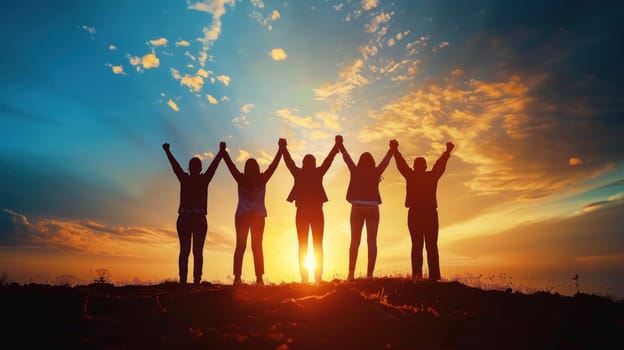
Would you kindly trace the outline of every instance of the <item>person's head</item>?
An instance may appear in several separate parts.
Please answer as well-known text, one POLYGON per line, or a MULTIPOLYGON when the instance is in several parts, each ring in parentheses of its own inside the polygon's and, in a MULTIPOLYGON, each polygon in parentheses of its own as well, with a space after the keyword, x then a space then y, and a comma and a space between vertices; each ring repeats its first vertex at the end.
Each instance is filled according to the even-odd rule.
POLYGON ((373 169, 375 166, 375 162, 373 157, 371 153, 367 152, 365 152, 360 155, 357 166, 358 168, 363 170, 368 169, 373 169))
POLYGON ((427 164, 425 158, 421 157, 418 157, 414 159, 413 166, 414 171, 419 172, 425 172, 427 168, 427 164))
POLYGON ((202 165, 201 161, 198 157, 194 157, 190 159, 189 164, 189 168, 188 168, 191 175, 197 175, 201 173, 202 169, 202 165))
POLYGON ((308 154, 304 156, 302 163, 302 168, 303 170, 312 169, 316 168, 316 160, 314 156, 310 154, 308 154))
POLYGON ((253 158, 249 158, 245 163, 244 172, 245 176, 250 177, 256 177, 260 175, 260 169, 257 161, 253 158))

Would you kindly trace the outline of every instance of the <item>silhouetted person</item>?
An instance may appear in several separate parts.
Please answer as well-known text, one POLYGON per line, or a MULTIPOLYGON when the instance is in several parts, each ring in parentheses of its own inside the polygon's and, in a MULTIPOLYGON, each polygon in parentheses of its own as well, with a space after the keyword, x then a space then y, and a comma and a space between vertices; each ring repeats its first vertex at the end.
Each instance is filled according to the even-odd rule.
POLYGON ((309 231, 311 228, 315 257, 315 282, 321 282, 323 269, 323 251, 322 242, 324 230, 324 222, 323 203, 329 201, 322 184, 323 177, 328 170, 335 156, 338 152, 338 144, 334 145, 320 167, 316 167, 316 159, 311 153, 304 156, 301 169, 296 166, 289 153, 285 139, 280 139, 280 146, 283 150, 285 164, 293 176, 294 180, 294 185, 287 199, 290 203, 294 201, 297 208, 296 213, 296 227, 298 236, 299 252, 299 266, 302 283, 308 283, 308 273, 305 266, 305 259, 307 255, 309 231))
POLYGON ((184 171, 171 152, 169 144, 165 142, 162 146, 175 174, 180 182, 180 199, 176 226, 180 243, 179 264, 179 278, 181 284, 186 284, 188 271, 188 260, 192 246, 194 262, 193 269, 194 284, 201 283, 203 260, 203 248, 207 231, 207 223, 206 219, 207 209, 207 192, 208 186, 215 173, 216 169, 221 158, 220 153, 214 158, 205 173, 201 173, 202 167, 201 159, 194 157, 189 160, 189 173, 184 171))
POLYGON ((437 208, 437 184, 444 172, 449 158, 454 145, 449 141, 446 145, 447 149, 436 162, 431 171, 426 171, 427 167, 426 160, 422 157, 414 158, 413 169, 410 169, 402 155, 398 150, 398 144, 397 140, 391 140, 390 147, 394 151, 397 168, 406 180, 406 193, 405 206, 409 208, 408 213, 408 227, 412 241, 411 260, 413 281, 422 280, 423 250, 423 242, 426 248, 429 273, 429 279, 435 281, 441 279, 438 248, 437 243, 439 226, 437 208))
POLYGON ((368 256, 367 277, 372 279, 377 255, 377 237, 379 221, 379 206, 382 202, 379 190, 379 184, 381 180, 381 176, 392 158, 393 152, 390 148, 379 165, 375 166, 375 161, 370 152, 361 153, 357 166, 353 161, 342 142, 340 142, 339 149, 350 172, 350 179, 346 196, 347 201, 352 204, 350 216, 351 239, 349 251, 349 270, 347 280, 353 282, 355 268, 364 225, 366 222, 368 256))
POLYGON ((265 205, 265 199, 266 185, 276 169, 282 154, 283 149, 279 148, 273 160, 267 168, 265 172, 261 172, 258 163, 255 158, 249 158, 245 163, 243 174, 239 171, 226 150, 224 141, 222 142, 220 151, 227 166, 238 186, 238 203, 235 215, 236 243, 233 265, 234 281, 235 285, 242 283, 241 275, 244 253, 246 248, 248 235, 251 231, 251 243, 257 284, 263 285, 264 264, 262 242, 267 212, 265 205))

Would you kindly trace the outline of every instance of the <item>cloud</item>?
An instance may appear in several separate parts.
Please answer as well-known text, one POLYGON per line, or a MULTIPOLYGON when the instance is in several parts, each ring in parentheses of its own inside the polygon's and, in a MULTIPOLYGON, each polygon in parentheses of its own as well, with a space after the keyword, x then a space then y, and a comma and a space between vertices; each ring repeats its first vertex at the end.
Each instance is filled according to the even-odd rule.
POLYGON ((251 0, 252 5, 257 8, 263 9, 265 6, 264 2, 261 0, 251 0))
POLYGON ((117 50, 117 47, 115 45, 111 44, 109 46, 109 50, 113 51, 117 50))
MULTIPOLYGON (((387 104, 379 110, 370 113, 373 123, 361 129, 358 136, 363 142, 392 139, 411 140, 401 148, 406 155, 422 154, 422 150, 430 150, 429 157, 438 157, 439 151, 447 140, 452 140, 459 146, 453 154, 467 165, 471 175, 465 186, 477 193, 490 194, 504 194, 512 198, 523 199, 540 198, 554 193, 587 179, 593 178, 612 169, 614 165, 610 161, 592 162, 592 166, 570 174, 565 163, 561 162, 561 156, 570 152, 564 139, 577 140, 579 134, 566 136, 561 131, 571 127, 566 119, 558 122, 550 117, 550 102, 540 100, 531 94, 532 89, 538 90, 541 80, 513 75, 498 81, 473 80, 456 82, 450 77, 442 79, 443 83, 431 80, 417 87, 402 97, 387 104), (555 139, 561 140, 556 143, 548 142, 555 139)), ((590 124, 577 124, 577 130, 591 130, 591 120, 584 120, 590 124)))
POLYGON ((129 56, 129 61, 132 66, 135 66, 138 71, 141 71, 141 69, 147 69, 156 68, 160 66, 160 61, 158 57, 153 53, 149 53, 142 57, 134 56, 129 56))
MULTIPOLYGON (((141 257, 147 247, 175 246, 179 244, 177 234, 173 230, 150 227, 136 226, 115 226, 87 219, 81 220, 52 219, 45 218, 31 222, 27 217, 12 210, 5 209, 0 212, 0 245, 18 247, 30 247, 71 254, 79 254, 93 256, 141 257)), ((233 246, 232 240, 224 234, 216 232, 210 232, 211 240, 206 242, 206 248, 219 250, 233 246)))
POLYGON ((180 109, 176 103, 172 100, 170 98, 167 103, 168 106, 176 112, 179 112, 180 110, 180 109))
POLYGON ((190 42, 189 42, 185 40, 179 40, 181 41, 177 41, 175 44, 176 47, 183 46, 181 47, 186 47, 190 46, 190 42))
POLYGON ((370 23, 365 25, 365 30, 370 33, 374 33, 378 31, 381 25, 391 20, 392 15, 388 13, 386 13, 382 11, 379 15, 375 16, 370 23))
POLYGON ((577 166, 583 164, 584 162, 581 158, 575 157, 570 157, 568 163, 571 166, 577 166))
POLYGON ((180 83, 182 85, 189 87, 190 90, 194 92, 197 91, 201 90, 204 83, 203 77, 198 75, 194 76, 192 76, 187 74, 181 78, 180 83))
POLYGON ((340 11, 342 10, 344 5, 341 2, 340 4, 334 5, 333 6, 334 10, 336 11, 340 11))
POLYGON ((287 58, 287 54, 283 49, 279 48, 275 48, 268 52, 268 54, 273 60, 278 61, 284 60, 287 58))
POLYGON ((257 11, 253 11, 250 15, 250 17, 256 19, 257 22, 268 29, 270 32, 272 29, 272 25, 271 23, 281 18, 281 13, 277 10, 273 10, 270 15, 266 17, 261 13, 257 11))
POLYGON ((295 127, 312 128, 316 128, 320 125, 314 121, 312 117, 308 116, 304 116, 304 117, 294 114, 292 110, 286 109, 280 109, 275 111, 275 115, 287 122, 291 126, 295 127))
POLYGON ((333 83, 327 83, 318 88, 313 89, 316 100, 327 101, 336 110, 340 109, 349 102, 352 92, 355 88, 367 85, 368 81, 361 73, 361 71, 364 66, 363 60, 358 59, 345 67, 339 72, 339 76, 337 81, 333 83))
POLYGON ((168 43, 168 39, 167 39, 163 37, 157 39, 151 40, 150 39, 149 44, 153 46, 166 46, 168 43))
POLYGON ((255 106, 255 104, 254 104, 248 103, 250 104, 245 104, 241 106, 240 111, 240 115, 232 119, 233 124, 239 127, 245 126, 250 124, 249 120, 248 120, 247 116, 255 106))
POLYGON ((142 64, 145 69, 155 68, 159 66, 160 65, 160 61, 157 56, 153 53, 149 53, 151 54, 144 55, 142 58, 142 64))
POLYGON ((242 106, 241 107, 241 112, 247 114, 255 107, 255 104, 251 104, 251 103, 249 104, 245 104, 242 106))
POLYGON ((215 155, 214 154, 213 152, 206 152, 199 154, 199 153, 192 156, 199 158, 200 160, 209 159, 213 159, 215 155))
POLYGON ((236 161, 239 162, 244 162, 251 157, 251 153, 246 150, 242 149, 240 149, 236 158, 236 161))
POLYGON ((190 3, 187 8, 189 9, 208 13, 212 15, 212 23, 210 27, 204 27, 202 30, 204 36, 196 40, 200 41, 203 45, 203 46, 200 56, 200 63, 203 68, 207 57, 207 51, 214 41, 218 39, 222 30, 222 25, 221 18, 226 12, 226 4, 233 8, 235 5, 235 0, 206 0, 202 2, 190 3))
POLYGON ((366 11, 369 11, 375 8, 378 4, 378 0, 362 0, 362 9, 366 11))
POLYGON ((218 100, 212 96, 208 94, 206 94, 206 97, 210 104, 218 104, 218 100))
POLYGON ((212 71, 207 71, 201 68, 197 71, 197 73, 196 74, 204 78, 208 78, 212 71))
POLYGON ((95 27, 85 25, 84 24, 81 28, 86 31, 90 34, 92 35, 96 33, 96 31, 95 27))
POLYGON ((217 75, 217 80, 218 80, 226 86, 229 86, 231 79, 229 76, 225 75, 219 75, 218 77, 217 75))
POLYGON ((113 65, 111 68, 113 73, 116 74, 120 74, 125 75, 125 73, 123 67, 124 66, 117 66, 113 65))

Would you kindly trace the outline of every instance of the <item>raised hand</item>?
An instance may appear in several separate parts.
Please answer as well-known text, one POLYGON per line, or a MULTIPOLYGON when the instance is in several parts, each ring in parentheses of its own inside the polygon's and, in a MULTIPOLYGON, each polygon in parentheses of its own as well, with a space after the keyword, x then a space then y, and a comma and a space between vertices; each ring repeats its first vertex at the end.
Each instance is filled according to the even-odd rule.
POLYGON ((278 143, 278 145, 280 148, 285 147, 287 146, 287 142, 285 138, 279 138, 278 143))
POLYGON ((449 152, 453 150, 455 146, 452 142, 448 142, 446 143, 447 151, 449 152))
POLYGON ((339 146, 343 144, 343 139, 342 135, 336 135, 335 137, 335 141, 336 145, 340 145, 339 146))
POLYGON ((166 151, 167 151, 171 148, 170 147, 169 143, 164 143, 162 146, 162 148, 166 151))
POLYGON ((398 149, 399 144, 397 140, 394 139, 389 141, 389 148, 393 151, 397 151, 398 149))
POLYGON ((219 151, 221 152, 225 152, 226 150, 226 143, 224 142, 220 142, 219 147, 219 151))

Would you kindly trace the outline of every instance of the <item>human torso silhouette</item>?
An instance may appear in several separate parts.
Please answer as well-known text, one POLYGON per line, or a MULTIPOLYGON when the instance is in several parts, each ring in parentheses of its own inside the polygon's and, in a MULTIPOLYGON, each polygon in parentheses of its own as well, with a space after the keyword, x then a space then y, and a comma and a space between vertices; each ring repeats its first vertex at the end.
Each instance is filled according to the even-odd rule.
POLYGON ((297 207, 304 206, 321 206, 323 203, 328 201, 328 198, 323 187, 323 183, 322 183, 324 172, 321 168, 304 169, 298 168, 293 172, 294 182, 293 187, 287 199, 290 203, 294 201, 297 207))
POLYGON ((207 173, 192 175, 184 172, 180 174, 176 174, 180 182, 180 201, 178 211, 181 214, 207 214, 207 203, 208 185, 213 175, 207 173))

